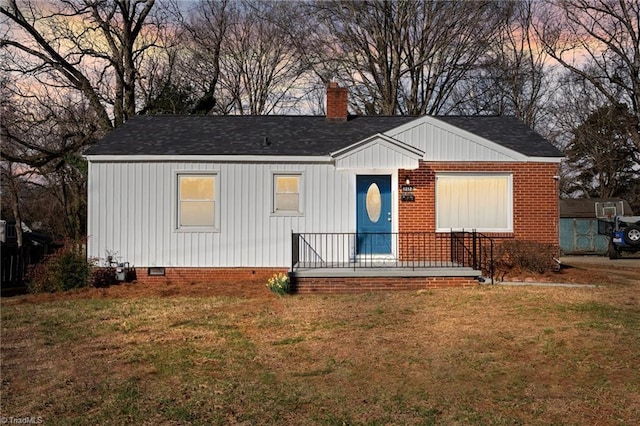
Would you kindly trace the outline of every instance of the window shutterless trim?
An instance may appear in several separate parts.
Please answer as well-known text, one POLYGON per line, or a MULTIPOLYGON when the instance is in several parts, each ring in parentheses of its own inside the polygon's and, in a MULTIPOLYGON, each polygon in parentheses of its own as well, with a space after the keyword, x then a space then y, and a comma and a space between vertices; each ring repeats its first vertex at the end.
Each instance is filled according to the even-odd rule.
MULTIPOLYGON (((514 201, 513 176, 513 172, 436 172, 435 195, 435 207, 436 219, 435 217, 436 232, 465 231, 475 230, 479 232, 490 233, 510 233, 514 232, 514 201), (505 177, 507 180, 506 207, 505 218, 507 221, 507 228, 493 228, 477 226, 472 226, 480 223, 472 223, 470 226, 462 228, 458 227, 454 228, 440 226, 439 216, 439 178, 448 178, 453 177, 470 179, 488 177, 505 177)), ((467 208, 472 209, 468 205, 467 208)))
MULTIPOLYGON (((304 199, 303 198, 303 173, 298 171, 271 171, 271 201, 270 216, 305 216, 302 208, 304 199), (298 177, 298 206, 297 210, 277 210, 277 195, 282 193, 278 193, 276 181, 278 177, 298 177)), ((292 192, 289 194, 296 194, 292 192)))
POLYGON ((219 171, 193 170, 174 170, 174 175, 173 184, 175 185, 173 193, 174 213, 174 217, 172 218, 173 228, 175 232, 220 232, 220 175, 219 171), (182 176, 191 177, 212 177, 214 181, 214 188, 213 207, 214 222, 212 226, 184 225, 180 225, 181 215, 181 205, 182 203, 180 191, 180 180, 182 176))

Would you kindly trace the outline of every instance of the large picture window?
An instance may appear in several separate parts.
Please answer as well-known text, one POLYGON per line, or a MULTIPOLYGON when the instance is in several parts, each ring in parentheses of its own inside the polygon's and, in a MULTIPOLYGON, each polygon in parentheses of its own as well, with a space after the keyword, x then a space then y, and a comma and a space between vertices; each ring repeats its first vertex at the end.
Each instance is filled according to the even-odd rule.
POLYGON ((178 228, 215 228, 216 224, 216 175, 182 174, 178 174, 178 228))
POLYGON ((301 174, 273 174, 273 192, 274 196, 273 201, 273 212, 277 214, 301 214, 300 201, 300 186, 301 174))
POLYGON ((436 231, 463 230, 474 230, 489 232, 509 232, 513 230, 513 211, 512 174, 437 174, 436 179, 436 231))

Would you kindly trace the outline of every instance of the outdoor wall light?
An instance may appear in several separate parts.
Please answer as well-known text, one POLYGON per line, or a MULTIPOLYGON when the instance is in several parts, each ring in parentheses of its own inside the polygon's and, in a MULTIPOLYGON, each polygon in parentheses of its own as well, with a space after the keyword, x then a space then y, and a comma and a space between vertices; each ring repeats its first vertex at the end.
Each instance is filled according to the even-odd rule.
POLYGON ((415 201, 414 189, 411 185, 410 179, 408 175, 405 178, 405 183, 402 187, 401 197, 401 201, 406 202, 411 202, 415 201))

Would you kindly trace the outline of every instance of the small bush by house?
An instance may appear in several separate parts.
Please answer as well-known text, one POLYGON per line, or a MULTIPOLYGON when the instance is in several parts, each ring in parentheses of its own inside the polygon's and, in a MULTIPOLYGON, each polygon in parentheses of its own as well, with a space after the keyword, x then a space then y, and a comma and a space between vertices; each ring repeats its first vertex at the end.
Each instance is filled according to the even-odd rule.
POLYGON ((42 262, 32 266, 27 275, 28 284, 27 288, 30 293, 57 292, 84 287, 89 285, 91 270, 89 263, 87 262, 83 243, 73 241, 65 242, 63 247, 59 249, 53 254, 46 257, 42 262))
POLYGON ((545 244, 532 241, 512 240, 514 241, 506 241, 499 245, 494 256, 495 260, 495 270, 499 278, 509 274, 522 272, 529 273, 543 274, 552 271, 555 265, 554 258, 558 255, 558 251, 557 247, 551 244, 545 244))
POLYGON ((102 288, 117 284, 118 282, 116 278, 116 268, 112 267, 95 267, 92 272, 91 281, 94 287, 102 288))

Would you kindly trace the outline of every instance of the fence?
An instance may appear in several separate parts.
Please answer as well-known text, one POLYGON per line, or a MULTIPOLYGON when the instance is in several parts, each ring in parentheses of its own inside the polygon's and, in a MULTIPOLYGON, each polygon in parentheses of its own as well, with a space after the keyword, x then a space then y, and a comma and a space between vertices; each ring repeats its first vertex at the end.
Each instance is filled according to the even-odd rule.
POLYGON ((5 231, 5 240, 2 244, 0 260, 0 266, 1 288, 3 294, 25 286, 25 277, 29 266, 39 262, 47 255, 52 253, 56 246, 52 244, 50 239, 45 237, 28 232, 23 233, 23 245, 18 247, 15 229, 15 225, 7 223, 5 231))
POLYGON ((445 268, 468 267, 485 272, 493 278, 493 252, 494 242, 490 237, 476 232, 452 232, 447 233, 425 232, 374 233, 292 233, 292 270, 303 268, 309 269, 320 268, 406 268, 414 270, 418 268, 445 268))

